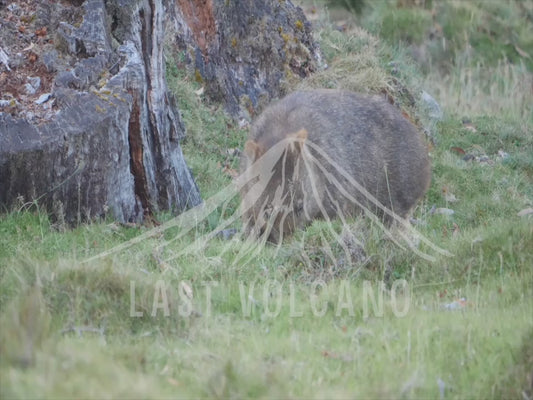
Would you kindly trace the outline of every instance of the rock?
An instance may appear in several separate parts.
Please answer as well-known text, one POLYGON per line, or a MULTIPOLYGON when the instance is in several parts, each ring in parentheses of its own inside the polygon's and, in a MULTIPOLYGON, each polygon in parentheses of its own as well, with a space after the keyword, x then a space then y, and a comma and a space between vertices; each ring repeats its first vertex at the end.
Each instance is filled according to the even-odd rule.
POLYGON ((50 93, 44 93, 34 102, 37 104, 42 104, 49 100, 52 96, 52 94, 50 93))
POLYGON ((430 95, 426 91, 422 91, 421 97, 422 103, 422 108, 426 111, 428 116, 433 120, 438 121, 442 120, 443 116, 443 113, 437 101, 430 95))
POLYGON ((9 58, 8 56, 2 48, 0 46, 0 61, 5 67, 7 71, 9 71, 11 70, 9 64, 9 58))
POLYGON ((210 100, 223 103, 226 109, 235 119, 244 118, 248 119, 259 112, 270 100, 284 94, 284 82, 305 77, 319 68, 321 61, 319 49, 312 36, 311 27, 302 10, 289 1, 269 0, 244 0, 240 2, 216 0, 202 0, 196 1, 176 0, 176 16, 173 20, 174 25, 176 49, 183 54, 197 81, 205 85, 205 92, 210 100))
POLYGON ((0 112, 0 208, 10 209, 21 201, 37 203, 55 219, 75 224, 111 214, 120 222, 141 222, 143 218, 159 210, 171 210, 178 212, 202 202, 197 187, 184 160, 179 143, 186 133, 173 97, 167 90, 163 52, 164 14, 172 5, 170 0, 154 0, 149 2, 116 0, 90 0, 70 2, 50 2, 41 0, 36 2, 37 14, 52 16, 47 32, 55 37, 56 50, 49 49, 43 67, 47 72, 58 71, 50 91, 41 95, 36 102, 44 106, 33 109, 35 125, 20 113, 14 116, 0 112), (45 104, 52 96, 55 101, 53 110, 45 104), (71 20, 57 21, 58 16, 72 16, 71 20))
POLYGON ((26 93, 29 95, 34 95, 39 89, 41 85, 41 81, 40 77, 27 77, 28 84, 27 82, 25 85, 26 93))
POLYGON ((81 88, 82 84, 80 79, 75 76, 72 71, 60 71, 56 76, 54 82, 54 88, 68 88, 77 89, 81 88))
POLYGON ((54 49, 47 52, 42 55, 42 61, 46 68, 48 72, 52 73, 57 71, 58 69, 58 52, 54 49))

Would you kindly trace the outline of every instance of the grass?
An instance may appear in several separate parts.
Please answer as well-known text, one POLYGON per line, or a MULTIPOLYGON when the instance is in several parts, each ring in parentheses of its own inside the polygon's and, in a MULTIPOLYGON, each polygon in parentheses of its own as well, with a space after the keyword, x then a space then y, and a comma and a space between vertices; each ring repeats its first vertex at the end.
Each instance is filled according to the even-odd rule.
MULTIPOLYGON (((279 248, 267 246, 253 255, 241 259, 242 239, 197 241, 198 237, 209 233, 237 209, 238 199, 230 196, 186 234, 182 224, 156 233, 144 227, 123 227, 106 220, 68 230, 49 221, 36 205, 21 207, 0 216, 0 398, 250 398, 376 398, 532 398, 533 357, 533 216, 517 216, 518 212, 533 206, 533 137, 527 92, 511 98, 521 79, 532 79, 528 63, 469 58, 447 70, 435 64, 424 75, 403 49, 358 27, 339 33, 325 17, 317 34, 329 67, 299 85, 304 88, 326 86, 374 92, 387 91, 405 108, 422 114, 416 103, 411 106, 401 87, 407 87, 416 101, 419 91, 431 82, 444 89, 434 95, 445 111, 443 119, 434 124, 432 149, 433 179, 427 196, 414 212, 419 233, 453 255, 440 254, 423 243, 418 248, 436 259, 433 263, 393 244, 371 220, 352 221, 349 230, 337 222, 331 226, 319 220, 279 248), (486 74, 498 68, 511 70, 498 85, 485 81, 486 74), (460 85, 460 65, 477 65, 460 85), (116 247, 138 237, 144 238, 123 251, 113 252, 116 247), (463 106, 469 89, 479 105, 463 106), (349 254, 333 238, 342 236, 349 254), (452 215, 438 214, 438 209, 454 210, 452 215), (109 256, 87 260, 108 251, 109 256)), ((176 93, 189 135, 182 147, 205 200, 231 184, 246 134, 217 107, 204 101, 199 84, 181 69, 168 65, 169 84, 176 93)), ((483 18, 496 5, 472 2, 470 7, 483 18)), ((399 26, 397 36, 419 35, 399 26)), ((498 15, 515 15, 514 3, 498 15)), ((406 20, 427 10, 423 8, 404 16, 406 20)), ((372 10, 374 18, 393 10, 372 10)), ((160 215, 162 222, 172 223, 171 215, 160 215)), ((498 41, 502 36, 497 24, 493 33, 498 41)), ((518 22, 511 26, 519 32, 526 28, 518 22)), ((439 18, 452 20, 442 8, 439 18)), ((462 8, 461 2, 443 3, 462 8)))

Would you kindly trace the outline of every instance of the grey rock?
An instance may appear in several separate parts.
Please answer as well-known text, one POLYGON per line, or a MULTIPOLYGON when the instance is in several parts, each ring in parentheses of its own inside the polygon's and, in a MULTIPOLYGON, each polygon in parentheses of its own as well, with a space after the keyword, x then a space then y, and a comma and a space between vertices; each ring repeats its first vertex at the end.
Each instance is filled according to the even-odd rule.
POLYGON ((57 74, 54 80, 54 88, 66 88, 77 89, 81 88, 82 84, 80 79, 75 76, 72 71, 62 71, 57 74))
POLYGON ((30 95, 34 95, 39 89, 41 85, 41 78, 39 77, 27 77, 28 84, 27 82, 25 85, 25 89, 27 94, 30 95))
POLYGON ((50 93, 44 93, 34 102, 37 104, 42 104, 48 101, 52 96, 52 94, 50 93))
POLYGON ((52 73, 57 71, 58 69, 58 53, 56 50, 52 50, 47 52, 42 55, 42 61, 46 68, 48 72, 52 73))
POLYGON ((318 46, 312 36, 311 26, 301 9, 293 5, 290 1, 268 0, 220 1, 200 2, 176 0, 176 17, 173 21, 173 25, 176 49, 186 56, 186 61, 195 74, 195 78, 205 84, 205 93, 210 100, 223 103, 226 109, 235 119, 244 118, 249 119, 267 105, 270 100, 284 94, 284 81, 298 77, 306 77, 321 66, 321 58, 318 46))
POLYGON ((216 233, 216 236, 224 240, 229 240, 233 237, 238 233, 238 230, 235 228, 227 228, 229 229, 224 229, 216 233))
POLYGON ((7 8, 10 12, 14 13, 19 10, 20 7, 14 2, 10 4, 7 7, 7 8))
POLYGON ((0 46, 0 61, 5 67, 7 71, 9 71, 11 70, 9 64, 9 58, 8 56, 2 48, 0 46))

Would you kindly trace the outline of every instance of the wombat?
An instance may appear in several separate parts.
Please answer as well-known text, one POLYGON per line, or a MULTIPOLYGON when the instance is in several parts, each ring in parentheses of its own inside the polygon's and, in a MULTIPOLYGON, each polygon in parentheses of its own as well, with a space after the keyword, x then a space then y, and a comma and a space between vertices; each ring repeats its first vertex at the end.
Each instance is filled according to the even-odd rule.
POLYGON ((278 242, 295 230, 304 227, 316 218, 347 218, 358 214, 365 210, 373 213, 389 224, 397 218, 405 219, 429 187, 431 174, 427 148, 421 135, 413 124, 403 116, 401 111, 381 97, 364 95, 342 90, 319 89, 310 91, 297 91, 271 105, 254 121, 241 158, 241 207, 244 229, 247 234, 278 242))

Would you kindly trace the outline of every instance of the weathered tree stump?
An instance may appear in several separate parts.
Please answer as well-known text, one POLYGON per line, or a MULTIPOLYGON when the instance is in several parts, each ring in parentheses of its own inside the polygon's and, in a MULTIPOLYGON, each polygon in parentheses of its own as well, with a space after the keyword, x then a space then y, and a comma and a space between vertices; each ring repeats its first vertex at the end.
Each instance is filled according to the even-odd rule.
MULTIPOLYGON (((201 201, 197 187, 183 157, 179 143, 184 136, 184 126, 166 85, 163 46, 165 9, 171 0, 94 0, 63 2, 50 2, 42 0, 33 4, 37 18, 26 30, 36 32, 29 39, 35 45, 30 52, 34 55, 12 65, 0 65, 7 77, 2 83, 0 94, 4 99, 0 112, 0 207, 7 209, 20 202, 37 202, 55 216, 69 223, 76 223, 111 214, 121 222, 140 222, 144 216, 158 210, 183 210, 201 201), (43 82, 50 82, 50 86, 43 85, 31 96, 18 91, 16 78, 27 72, 31 65, 40 65, 30 72, 41 74, 43 82)), ((2 6, 1 15, 11 13, 10 20, 24 12, 28 3, 22 2, 10 9, 2 6)))

